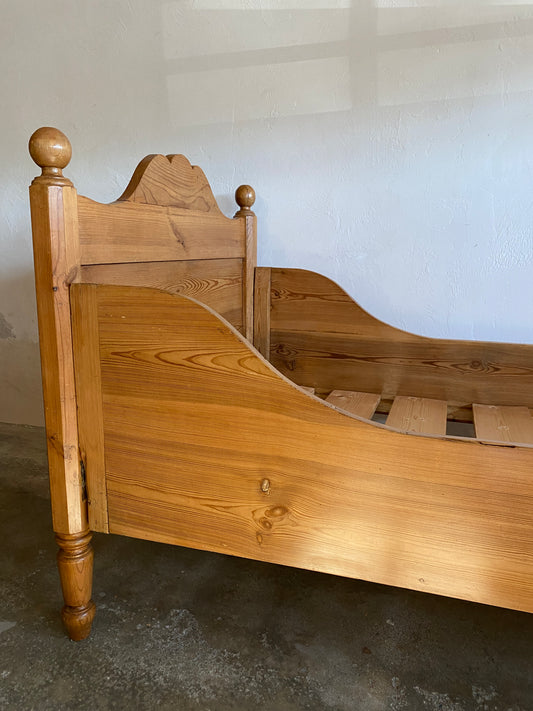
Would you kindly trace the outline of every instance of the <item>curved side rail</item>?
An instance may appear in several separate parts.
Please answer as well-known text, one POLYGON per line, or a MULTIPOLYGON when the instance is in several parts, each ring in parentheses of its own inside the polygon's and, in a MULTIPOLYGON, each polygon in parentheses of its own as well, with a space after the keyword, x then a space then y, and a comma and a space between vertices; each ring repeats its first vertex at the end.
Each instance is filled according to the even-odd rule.
MULTIPOLYGON (((269 364, 231 326, 206 307, 188 298, 151 289, 75 284, 71 288, 78 315, 73 324, 79 396, 84 382, 95 383, 94 368, 100 378, 99 408, 89 420, 100 418, 103 443, 101 507, 105 507, 111 532, 327 572, 533 612, 533 559, 530 543, 533 530, 533 449, 489 447, 480 443, 404 435, 346 415, 295 386, 269 364)), ((91 465, 87 465, 90 505, 95 506, 91 465)))

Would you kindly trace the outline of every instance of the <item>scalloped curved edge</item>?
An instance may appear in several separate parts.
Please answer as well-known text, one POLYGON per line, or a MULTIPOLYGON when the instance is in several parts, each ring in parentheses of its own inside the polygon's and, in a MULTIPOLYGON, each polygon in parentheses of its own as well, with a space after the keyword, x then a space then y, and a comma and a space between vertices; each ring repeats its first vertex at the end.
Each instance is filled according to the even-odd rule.
POLYGON ((193 166, 184 155, 176 154, 166 156, 159 154, 153 154, 145 157, 138 165, 126 189, 117 202, 131 202, 186 209, 196 212, 222 214, 204 172, 197 166, 193 166))

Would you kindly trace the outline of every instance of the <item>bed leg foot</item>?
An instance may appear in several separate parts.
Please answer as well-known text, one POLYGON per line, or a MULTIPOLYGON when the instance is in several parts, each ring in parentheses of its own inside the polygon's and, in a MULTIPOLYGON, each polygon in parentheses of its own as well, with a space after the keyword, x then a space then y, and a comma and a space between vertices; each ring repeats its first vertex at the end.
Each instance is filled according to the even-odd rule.
POLYGON ((92 590, 93 560, 93 550, 91 544, 92 535, 88 529, 78 534, 56 534, 56 540, 60 549, 58 553, 58 566, 65 605, 62 610, 62 619, 70 638, 75 641, 83 640, 90 634, 92 622, 95 614, 95 605, 91 598, 92 590))

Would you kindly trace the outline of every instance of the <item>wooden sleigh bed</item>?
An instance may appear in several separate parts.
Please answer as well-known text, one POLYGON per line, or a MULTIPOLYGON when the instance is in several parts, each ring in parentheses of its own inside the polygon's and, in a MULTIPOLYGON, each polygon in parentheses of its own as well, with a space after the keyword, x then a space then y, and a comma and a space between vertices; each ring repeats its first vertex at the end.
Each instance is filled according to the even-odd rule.
POLYGON ((243 185, 235 192, 239 208, 233 220, 221 214, 204 174, 181 156, 149 156, 140 163, 120 200, 107 206, 80 196, 62 172, 70 160, 71 146, 62 132, 44 127, 30 138, 30 154, 43 171, 30 188, 41 353, 53 519, 64 600, 63 619, 72 640, 88 636, 93 618, 91 531, 109 532, 315 570, 520 610, 533 613, 533 346, 428 339, 400 331, 369 316, 336 284, 317 274, 301 270, 256 268, 256 219, 252 211, 253 189, 243 185))

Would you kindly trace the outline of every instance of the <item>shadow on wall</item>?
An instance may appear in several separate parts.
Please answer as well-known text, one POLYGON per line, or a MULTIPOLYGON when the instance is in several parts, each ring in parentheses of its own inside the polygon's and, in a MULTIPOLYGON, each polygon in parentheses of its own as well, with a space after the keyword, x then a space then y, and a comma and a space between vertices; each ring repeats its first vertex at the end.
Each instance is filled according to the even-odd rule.
MULTIPOLYGON (((23 424, 44 425, 44 418, 41 392, 41 382, 39 344, 26 333, 19 335, 8 314, 0 312, 0 377, 0 390, 2 402, 2 413, 9 418, 9 422, 23 424)), ((2 280, 2 291, 19 295, 21 301, 31 301, 34 293, 34 272, 26 271, 17 276, 2 280)))

